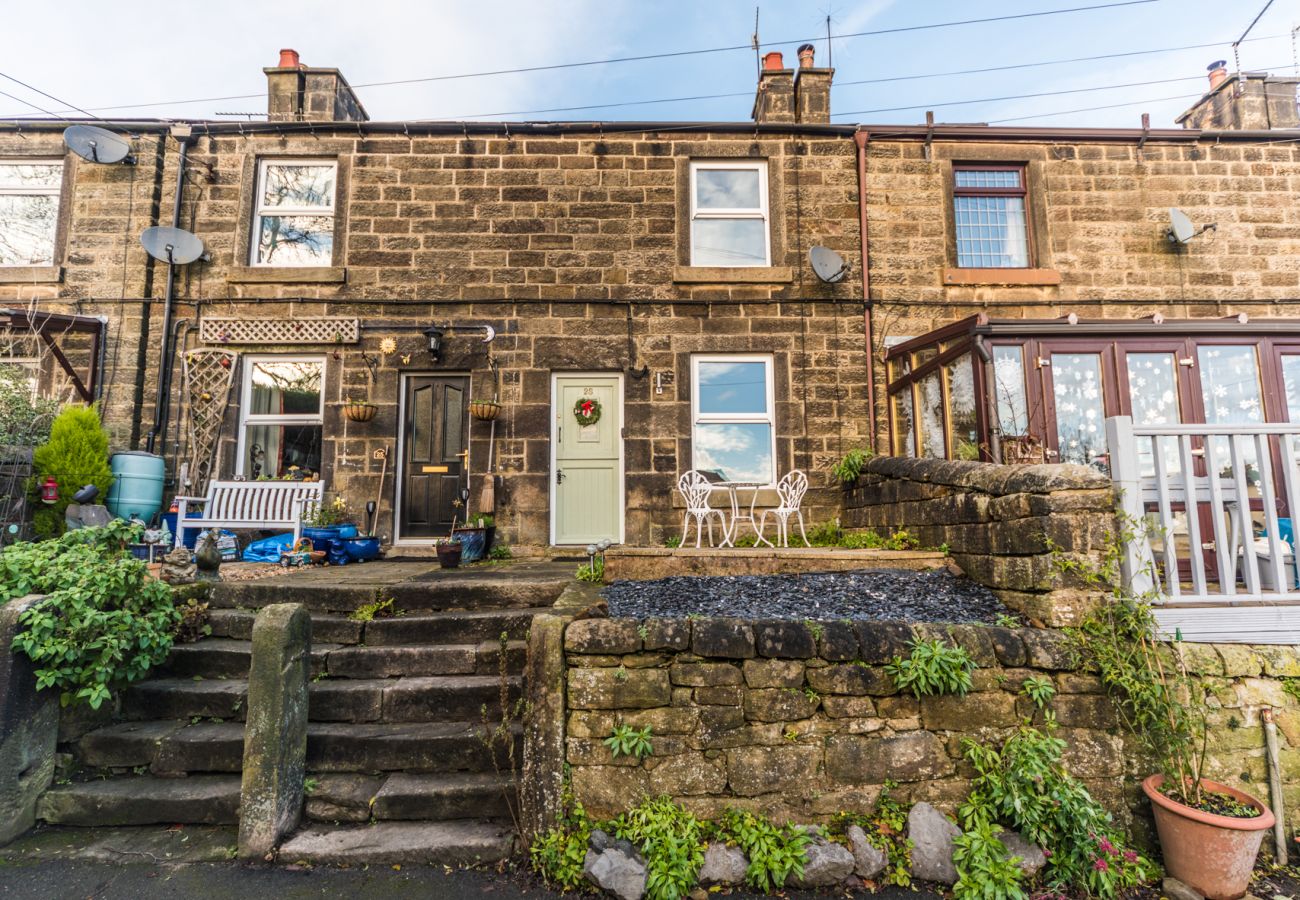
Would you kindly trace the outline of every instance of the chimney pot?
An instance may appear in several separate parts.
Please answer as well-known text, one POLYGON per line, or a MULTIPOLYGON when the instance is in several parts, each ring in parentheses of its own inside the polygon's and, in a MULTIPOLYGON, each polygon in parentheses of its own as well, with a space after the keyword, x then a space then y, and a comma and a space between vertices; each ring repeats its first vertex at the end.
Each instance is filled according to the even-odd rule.
POLYGON ((771 51, 763 56, 763 69, 769 71, 784 69, 782 52, 777 51, 771 51))
POLYGON ((812 68, 814 64, 815 47, 811 44, 804 44, 799 47, 797 51, 800 65, 801 68, 812 68))
POLYGON ((1207 66, 1210 89, 1212 91, 1216 89, 1227 79, 1226 60, 1217 60, 1207 66))
POLYGON ((295 49, 285 48, 279 51, 280 55, 278 66, 280 68, 296 68, 300 66, 300 59, 299 54, 295 49))

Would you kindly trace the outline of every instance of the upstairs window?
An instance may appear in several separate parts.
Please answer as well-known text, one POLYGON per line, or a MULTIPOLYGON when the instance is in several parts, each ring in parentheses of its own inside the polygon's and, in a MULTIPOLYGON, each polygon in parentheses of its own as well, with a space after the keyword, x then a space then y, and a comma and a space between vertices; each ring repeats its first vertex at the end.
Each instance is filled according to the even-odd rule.
POLYGON ((727 355, 723 356, 696 356, 692 358, 694 388, 692 392, 693 422, 692 439, 693 467, 718 481, 735 481, 771 485, 775 480, 775 442, 772 357, 757 355, 727 355))
POLYGON ((961 268, 1027 268, 1031 266, 1026 211, 1026 194, 1025 167, 1016 165, 955 165, 954 169, 953 198, 957 256, 957 266, 961 268))
POLYGON ((334 162, 315 160, 287 160, 269 159, 259 163, 255 210, 252 231, 251 263, 257 266, 330 266, 333 260, 334 219, 337 166, 334 162))
POLYGON ((21 161, 0 161, 0 266, 49 266, 54 264, 56 235, 63 170, 61 161, 25 160, 21 161))
POLYGON ((690 167, 691 217, 691 265, 705 267, 757 267, 770 265, 767 163, 762 161, 737 161, 733 162, 693 162, 690 167))

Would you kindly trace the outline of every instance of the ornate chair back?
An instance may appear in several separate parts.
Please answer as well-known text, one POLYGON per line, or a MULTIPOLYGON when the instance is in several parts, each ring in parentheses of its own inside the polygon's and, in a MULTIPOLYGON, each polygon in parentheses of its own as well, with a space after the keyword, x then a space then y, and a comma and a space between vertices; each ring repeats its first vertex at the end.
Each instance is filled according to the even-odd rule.
POLYGON ((780 503, 780 508, 788 510, 799 510, 802 499, 808 489, 808 479, 803 471, 795 469, 786 474, 777 485, 777 492, 780 503))
POLYGON ((696 470, 689 470, 678 478, 677 487, 686 500, 688 513, 693 513, 710 509, 709 500, 711 489, 711 484, 706 477, 696 470))

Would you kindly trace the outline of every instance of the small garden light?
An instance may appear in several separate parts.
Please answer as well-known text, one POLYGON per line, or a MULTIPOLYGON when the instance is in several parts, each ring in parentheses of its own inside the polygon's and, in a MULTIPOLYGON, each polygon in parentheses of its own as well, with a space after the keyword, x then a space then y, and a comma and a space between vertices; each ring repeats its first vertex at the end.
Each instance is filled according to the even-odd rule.
POLYGON ((428 350, 434 362, 440 361, 444 335, 444 331, 434 324, 423 331, 428 343, 428 350))
POLYGON ((598 552, 599 548, 597 544, 593 543, 586 546, 586 553, 589 559, 589 566, 594 572, 594 562, 597 551, 598 552))
POLYGON ((56 504, 59 498, 58 489, 59 486, 57 480, 52 476, 47 476, 40 488, 41 501, 48 505, 56 504))

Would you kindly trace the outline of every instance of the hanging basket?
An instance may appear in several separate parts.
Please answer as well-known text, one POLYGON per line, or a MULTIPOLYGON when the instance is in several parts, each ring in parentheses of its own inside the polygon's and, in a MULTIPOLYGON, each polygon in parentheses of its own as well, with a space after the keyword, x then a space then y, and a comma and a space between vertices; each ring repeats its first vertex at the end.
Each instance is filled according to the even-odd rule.
POLYGON ((499 402, 487 400, 475 400, 470 403, 469 408, 472 416, 476 419, 483 421, 491 421, 497 418, 501 409, 501 405, 499 402))
POLYGON ((378 406, 370 402, 351 401, 344 405, 343 411, 346 418, 351 421, 363 423, 371 421, 377 416, 378 406))

